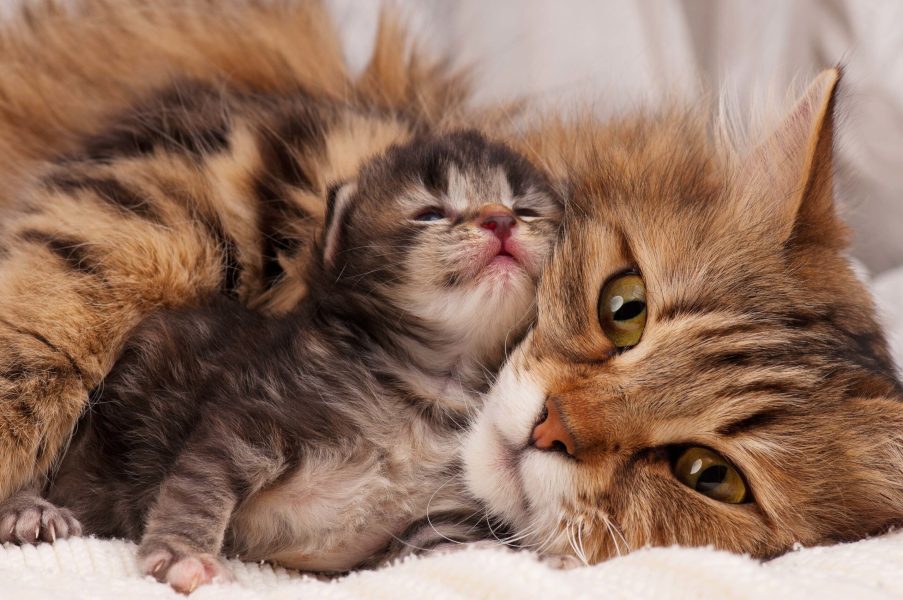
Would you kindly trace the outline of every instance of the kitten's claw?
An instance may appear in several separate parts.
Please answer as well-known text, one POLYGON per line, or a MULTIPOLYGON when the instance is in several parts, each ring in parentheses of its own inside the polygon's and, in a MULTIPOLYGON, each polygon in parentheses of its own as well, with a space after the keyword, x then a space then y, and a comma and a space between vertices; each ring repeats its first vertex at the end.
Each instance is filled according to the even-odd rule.
POLYGON ((81 535, 81 525, 68 509, 58 507, 33 494, 18 494, 0 504, 0 543, 29 544, 36 544, 40 542, 53 542, 57 540, 81 535))
POLYGON ((192 552, 186 549, 181 551, 168 544, 143 542, 139 554, 139 568, 143 574, 152 576, 161 583, 167 583, 175 590, 184 594, 190 594, 200 586, 214 582, 233 582, 234 578, 231 572, 221 559, 210 554, 192 552))

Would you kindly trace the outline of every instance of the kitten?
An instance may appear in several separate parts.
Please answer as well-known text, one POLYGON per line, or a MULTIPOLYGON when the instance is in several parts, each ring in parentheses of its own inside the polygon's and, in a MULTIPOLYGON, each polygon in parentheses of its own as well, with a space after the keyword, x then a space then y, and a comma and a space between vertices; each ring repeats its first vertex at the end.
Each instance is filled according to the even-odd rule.
POLYGON ((574 554, 590 564, 647 545, 707 545, 764 558, 786 551, 798 542, 807 545, 858 539, 903 521, 903 395, 868 293, 852 271, 846 253, 848 235, 832 204, 832 159, 834 108, 839 72, 825 71, 770 136, 743 158, 708 139, 705 124, 694 115, 665 114, 609 124, 549 127, 526 141, 572 186, 563 231, 538 290, 538 323, 504 368, 465 444, 466 477, 471 491, 534 548, 574 554))
POLYGON ((130 331, 153 311, 197 306, 222 293, 264 314, 285 314, 307 293, 306 265, 316 237, 323 227, 327 184, 353 177, 367 158, 421 133, 444 131, 462 122, 477 123, 476 114, 462 107, 469 90, 460 74, 419 54, 414 61, 405 36, 392 19, 383 19, 370 63, 357 77, 350 73, 329 16, 317 0, 272 3, 243 0, 216 4, 191 0, 157 0, 143 3, 81 0, 61 9, 57 2, 31 2, 0 24, 0 43, 6 67, 0 71, 0 95, 5 99, 0 116, 0 315, 0 501, 43 477, 67 442, 93 388, 109 373, 130 331))
POLYGON ((489 533, 476 526, 483 513, 464 491, 456 458, 460 435, 506 348, 518 341, 533 317, 534 285, 560 219, 561 203, 546 178, 505 146, 471 131, 415 139, 366 164, 356 181, 339 186, 331 196, 321 250, 310 270, 310 293, 288 317, 265 317, 223 296, 205 308, 156 314, 133 333, 122 357, 101 386, 46 494, 48 500, 72 512, 62 512, 32 499, 48 521, 7 523, 1 539, 23 541, 61 537, 79 522, 87 533, 140 540, 141 569, 185 593, 226 571, 217 556, 222 552, 249 560, 271 560, 293 568, 320 571, 343 571, 389 559, 413 548, 426 549, 449 539, 464 540, 489 533))

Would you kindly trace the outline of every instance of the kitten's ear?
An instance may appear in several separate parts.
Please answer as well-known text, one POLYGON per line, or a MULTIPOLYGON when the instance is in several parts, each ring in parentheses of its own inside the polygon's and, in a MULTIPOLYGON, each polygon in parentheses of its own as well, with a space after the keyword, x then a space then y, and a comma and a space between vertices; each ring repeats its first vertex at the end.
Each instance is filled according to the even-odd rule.
POLYGON ((325 267, 333 267, 343 240, 347 224, 346 217, 357 185, 353 182, 344 182, 332 186, 329 190, 327 197, 326 213, 324 227, 323 258, 325 267))
POLYGON ((836 68, 821 72, 773 133, 750 154, 741 170, 741 184, 744 188, 744 195, 752 205, 747 207, 758 213, 765 212, 764 218, 757 221, 766 223, 781 242, 836 244, 845 240, 845 229, 835 213, 833 198, 833 159, 834 109, 841 72, 836 68))

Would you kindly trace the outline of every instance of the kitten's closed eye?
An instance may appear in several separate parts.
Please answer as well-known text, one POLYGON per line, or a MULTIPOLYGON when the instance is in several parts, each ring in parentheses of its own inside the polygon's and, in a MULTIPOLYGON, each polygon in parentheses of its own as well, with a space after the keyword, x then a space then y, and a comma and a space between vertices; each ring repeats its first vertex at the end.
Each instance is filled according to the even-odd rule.
POLYGON ((518 218, 536 218, 542 216, 536 210, 528 208, 517 208, 513 211, 518 218))
POLYGON ((423 222, 429 222, 442 220, 448 218, 443 209, 435 207, 431 207, 421 211, 414 216, 413 220, 423 222))

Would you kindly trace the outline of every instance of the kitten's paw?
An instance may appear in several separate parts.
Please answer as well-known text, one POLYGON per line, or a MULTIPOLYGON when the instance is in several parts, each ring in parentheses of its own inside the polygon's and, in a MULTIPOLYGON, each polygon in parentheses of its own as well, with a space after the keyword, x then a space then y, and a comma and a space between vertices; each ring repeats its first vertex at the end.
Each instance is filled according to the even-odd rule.
POLYGON ((162 583, 167 583, 179 593, 190 594, 200 586, 214 582, 233 582, 234 578, 231 572, 221 559, 211 554, 181 551, 168 544, 162 543, 142 544, 139 554, 139 568, 143 574, 152 576, 162 583))
POLYGON ((56 506, 34 494, 19 494, 0 504, 0 543, 29 544, 36 544, 40 542, 53 542, 57 540, 81 535, 82 530, 80 524, 70 510, 56 506))

